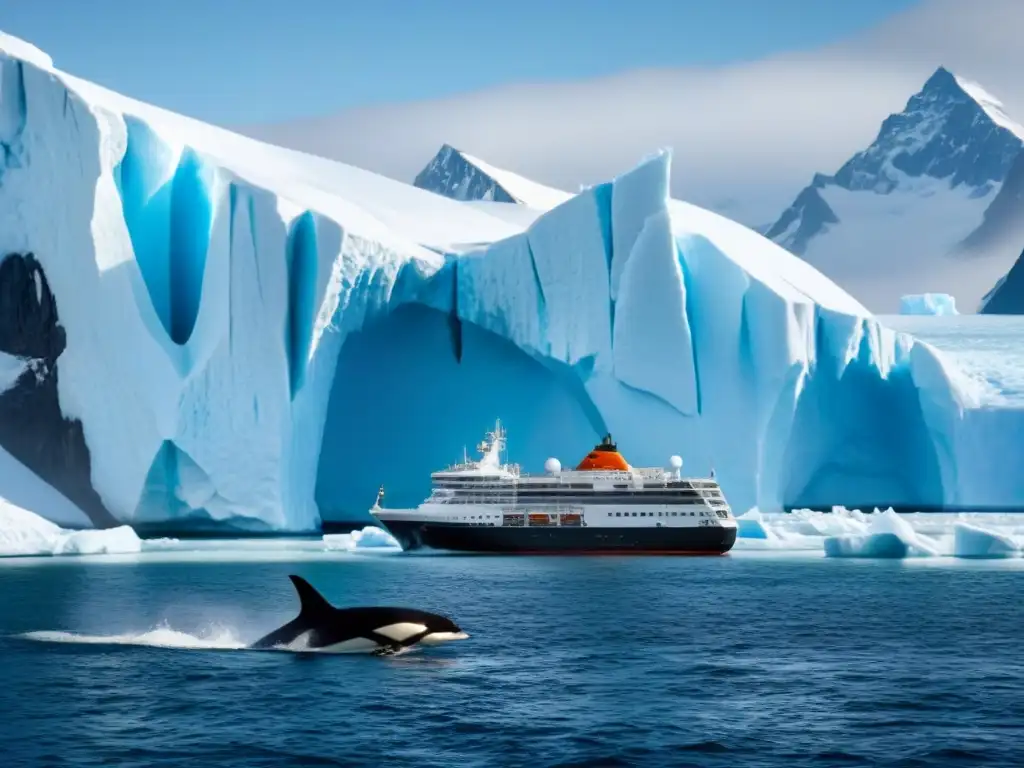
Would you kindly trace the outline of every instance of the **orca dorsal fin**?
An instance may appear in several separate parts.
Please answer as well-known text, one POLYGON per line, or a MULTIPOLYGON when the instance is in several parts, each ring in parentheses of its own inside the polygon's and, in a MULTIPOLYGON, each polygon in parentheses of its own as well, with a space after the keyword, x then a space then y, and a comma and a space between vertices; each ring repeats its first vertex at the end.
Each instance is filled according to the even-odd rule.
POLYGON ((300 616, 313 616, 334 610, 332 605, 308 582, 300 576, 294 575, 288 575, 298 594, 300 602, 300 616))

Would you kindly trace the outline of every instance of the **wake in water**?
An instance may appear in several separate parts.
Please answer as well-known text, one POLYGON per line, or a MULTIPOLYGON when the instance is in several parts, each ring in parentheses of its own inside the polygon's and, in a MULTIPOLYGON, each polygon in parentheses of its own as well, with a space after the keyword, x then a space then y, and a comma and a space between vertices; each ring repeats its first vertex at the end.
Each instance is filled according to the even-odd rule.
MULTIPOLYGON (((245 650, 262 652, 323 653, 327 655, 340 655, 309 647, 301 643, 258 649, 241 640, 233 630, 219 626, 195 635, 173 629, 165 624, 145 632, 110 635, 92 635, 63 631, 36 631, 24 633, 18 636, 22 639, 37 642, 69 644, 102 645, 116 645, 191 650, 245 650)), ((380 655, 392 658, 406 655, 420 649, 413 646, 380 655)))
POLYGON ((224 650, 245 650, 249 646, 239 638, 232 629, 216 627, 207 632, 195 635, 173 629, 164 624, 145 632, 110 635, 91 635, 62 631, 38 631, 25 633, 19 636, 30 641, 57 643, 108 645, 123 645, 178 649, 224 650))

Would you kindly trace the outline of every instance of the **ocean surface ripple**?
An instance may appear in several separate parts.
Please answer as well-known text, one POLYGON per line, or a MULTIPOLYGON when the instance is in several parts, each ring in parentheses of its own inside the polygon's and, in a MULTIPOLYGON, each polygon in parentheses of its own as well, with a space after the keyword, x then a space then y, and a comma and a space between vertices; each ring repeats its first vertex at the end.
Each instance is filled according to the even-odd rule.
POLYGON ((398 555, 319 562, 223 562, 88 564, 69 561, 0 565, 0 713, 0 764, 7 766, 246 766, 706 766, 1007 766, 1024 760, 1024 669, 1019 634, 1024 624, 1020 563, 922 563, 730 556, 722 558, 513 558, 398 555), (296 601, 286 574, 301 573, 338 605, 401 604, 449 613, 473 636, 465 641, 388 658, 246 651, 243 645, 295 615, 296 601))

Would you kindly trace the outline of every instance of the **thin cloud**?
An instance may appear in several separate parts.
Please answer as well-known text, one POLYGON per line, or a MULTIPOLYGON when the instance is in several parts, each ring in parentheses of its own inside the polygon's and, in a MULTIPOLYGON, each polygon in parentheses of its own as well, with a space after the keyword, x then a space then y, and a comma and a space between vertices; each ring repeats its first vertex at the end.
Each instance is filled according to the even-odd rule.
POLYGON ((656 147, 673 147, 673 194, 724 211, 749 224, 766 223, 774 219, 816 171, 833 172, 853 152, 870 143, 885 115, 898 110, 940 64, 979 82, 1004 101, 1010 114, 1024 118, 1024 49, 1017 38, 1024 25, 1024 3, 1017 0, 930 0, 849 41, 814 50, 716 69, 685 68, 635 71, 588 81, 512 85, 436 100, 352 110, 319 119, 247 128, 251 135, 347 162, 408 182, 445 141, 498 165, 570 191, 621 172, 656 147))

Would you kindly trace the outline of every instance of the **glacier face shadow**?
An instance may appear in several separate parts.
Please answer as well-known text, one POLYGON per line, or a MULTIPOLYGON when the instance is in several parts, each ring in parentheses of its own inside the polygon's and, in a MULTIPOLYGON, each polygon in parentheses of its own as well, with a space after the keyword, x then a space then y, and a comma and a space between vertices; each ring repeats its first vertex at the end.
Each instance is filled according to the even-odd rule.
POLYGON ((388 506, 415 506, 430 493, 430 474, 462 458, 464 448, 475 458, 475 441, 500 417, 510 433, 510 459, 536 471, 550 455, 573 457, 583 454, 604 429, 581 382, 566 365, 546 365, 502 338, 471 323, 461 324, 461 356, 452 343, 449 314, 422 304, 405 304, 348 338, 341 349, 327 411, 316 486, 316 502, 324 519, 352 521, 365 517, 379 485, 384 484, 388 506))

